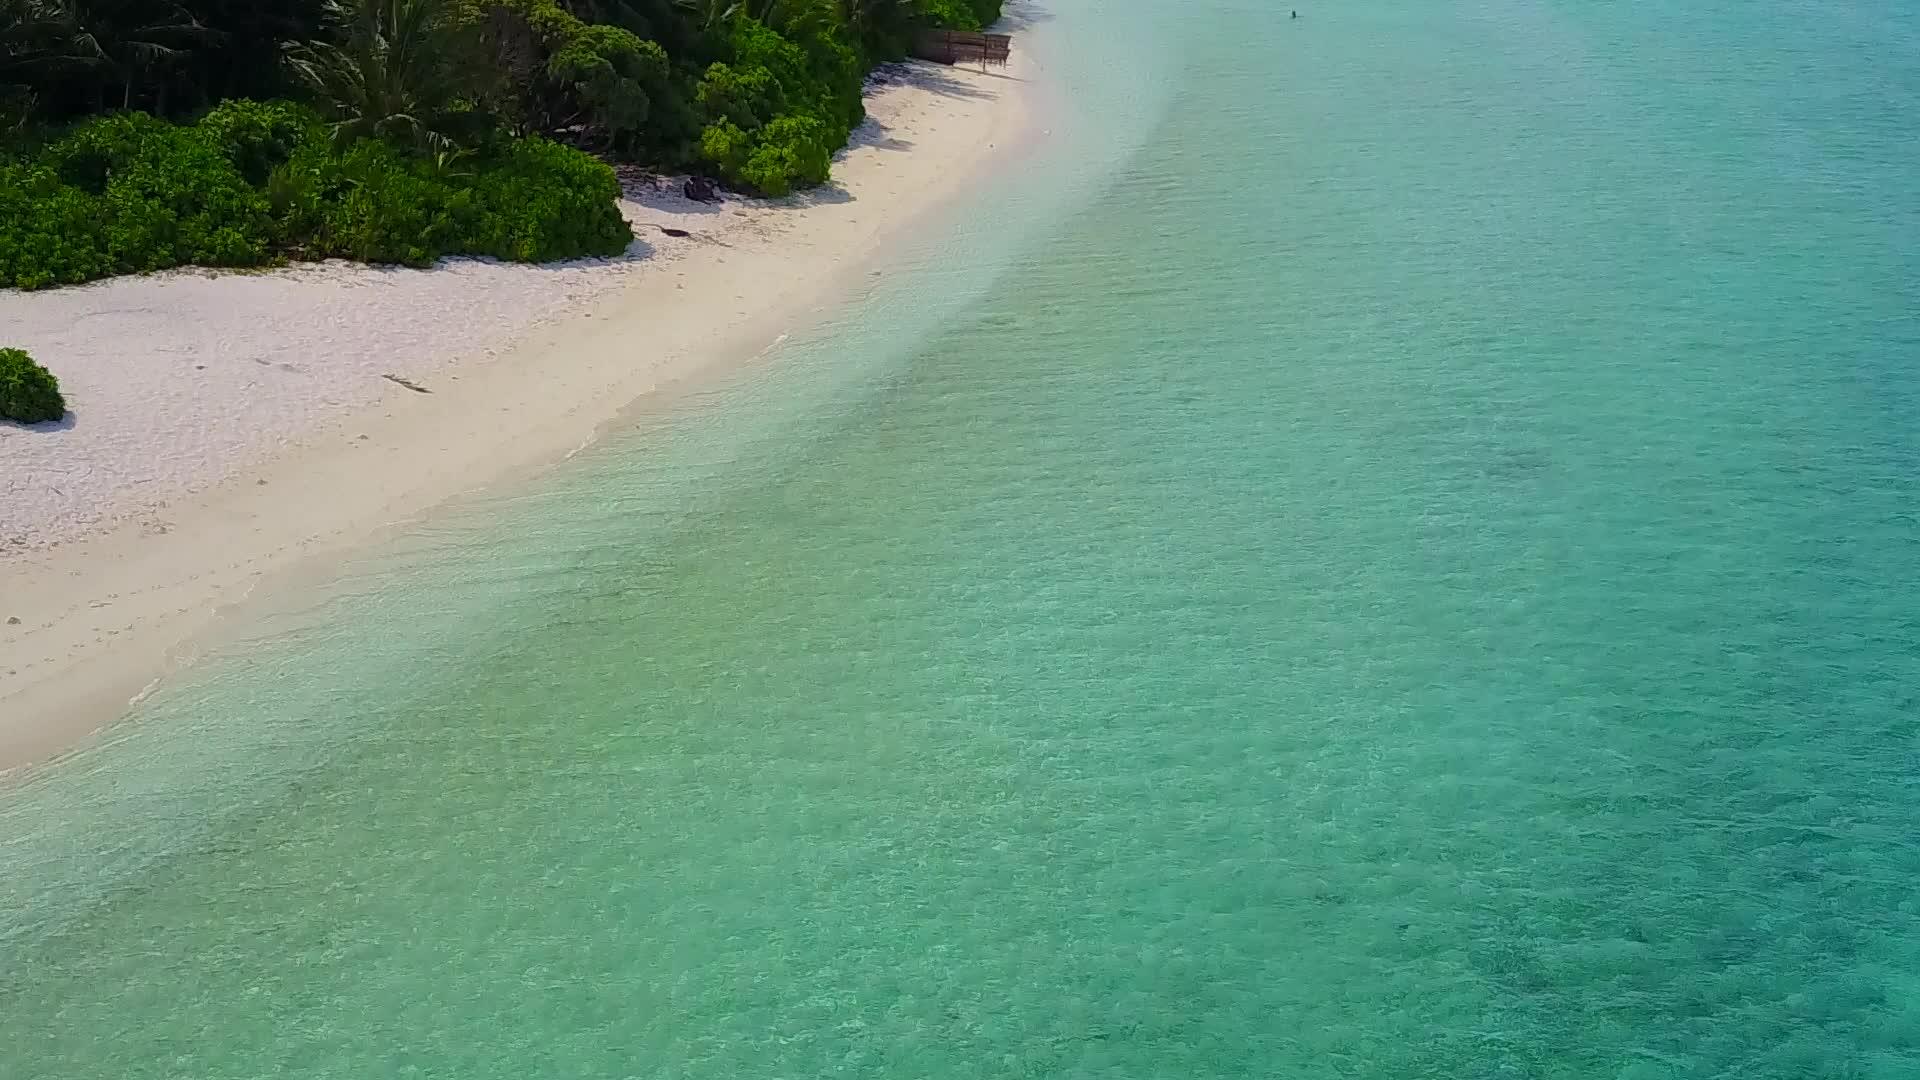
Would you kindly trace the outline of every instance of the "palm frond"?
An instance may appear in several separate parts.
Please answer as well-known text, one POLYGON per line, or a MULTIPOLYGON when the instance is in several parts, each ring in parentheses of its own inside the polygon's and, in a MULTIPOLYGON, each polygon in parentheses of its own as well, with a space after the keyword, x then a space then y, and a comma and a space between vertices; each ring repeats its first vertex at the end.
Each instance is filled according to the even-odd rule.
POLYGON ((429 150, 452 145, 438 125, 453 97, 445 37, 446 10, 442 0, 328 0, 324 12, 334 40, 287 44, 283 50, 290 70, 331 113, 335 138, 345 143, 370 135, 391 138, 429 150))

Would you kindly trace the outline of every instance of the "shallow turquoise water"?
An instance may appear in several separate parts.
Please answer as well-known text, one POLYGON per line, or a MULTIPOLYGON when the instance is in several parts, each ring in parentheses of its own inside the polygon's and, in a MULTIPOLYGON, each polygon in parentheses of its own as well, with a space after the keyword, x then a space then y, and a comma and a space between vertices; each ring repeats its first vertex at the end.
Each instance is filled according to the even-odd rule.
POLYGON ((1919 16, 1892 2, 1786 6, 1359 0, 1280 22, 1261 4, 1198 0, 1173 17, 1065 0, 1029 37, 1067 97, 1047 150, 990 197, 1001 224, 912 257, 844 320, 741 380, 583 456, 538 487, 424 525, 327 594, 158 695, 116 741, 0 796, 0 1075, 28 1077, 566 1077, 919 1076, 1757 1078, 1920 1076, 1920 377, 1919 16))

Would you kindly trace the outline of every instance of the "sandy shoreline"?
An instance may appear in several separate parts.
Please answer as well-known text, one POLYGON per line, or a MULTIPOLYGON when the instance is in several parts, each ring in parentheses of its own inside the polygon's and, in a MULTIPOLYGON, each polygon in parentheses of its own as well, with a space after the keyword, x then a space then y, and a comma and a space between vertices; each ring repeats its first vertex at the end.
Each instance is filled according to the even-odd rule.
POLYGON ((61 376, 73 413, 62 426, 0 427, 0 770, 47 758, 110 721, 267 576, 298 571, 359 545, 455 496, 567 455, 648 394, 720 365, 744 363, 861 284, 864 269, 904 227, 961 194, 1031 137, 1035 109, 1017 61, 1006 73, 913 65, 869 92, 869 121, 837 163, 831 187, 785 203, 731 200, 715 210, 668 193, 634 193, 624 206, 639 237, 628 258, 541 268, 460 260, 426 272, 327 264, 254 275, 178 272, 39 294, 0 293, 5 344, 25 347, 61 376), (430 389, 418 394, 387 375, 430 389))

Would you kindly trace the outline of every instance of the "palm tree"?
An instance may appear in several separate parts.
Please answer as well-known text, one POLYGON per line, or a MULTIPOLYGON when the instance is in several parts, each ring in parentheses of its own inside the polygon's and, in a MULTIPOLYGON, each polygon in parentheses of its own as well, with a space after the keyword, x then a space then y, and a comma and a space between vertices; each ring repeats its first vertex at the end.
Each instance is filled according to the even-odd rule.
POLYGON ((844 0, 844 8, 847 25, 857 35, 863 35, 875 29, 888 14, 905 14, 908 9, 907 0, 844 0))
POLYGON ((737 0, 675 0, 677 5, 695 15, 704 29, 711 29, 729 21, 742 10, 743 4, 737 0))
POLYGON ((50 34, 51 22, 38 0, 0 0, 0 130, 8 130, 24 123, 33 110, 37 78, 43 65, 43 43, 50 34))
POLYGON ((56 44, 68 35, 59 13, 44 0, 0 0, 0 87, 27 87, 33 85, 51 57, 57 55, 56 44))
POLYGON ((121 108, 133 108, 136 90, 152 83, 159 97, 157 108, 164 110, 165 84, 156 81, 161 71, 182 59, 195 45, 212 41, 220 35, 203 25, 183 7, 171 0, 45 0, 43 5, 71 34, 60 50, 67 62, 91 73, 96 104, 104 107, 106 89, 118 88, 121 108))
POLYGON ((338 42, 290 43, 285 49, 293 71, 333 113, 335 138, 345 143, 364 137, 381 137, 435 150, 445 150, 451 145, 442 128, 455 94, 451 72, 448 11, 444 0, 326 0, 325 14, 338 42))

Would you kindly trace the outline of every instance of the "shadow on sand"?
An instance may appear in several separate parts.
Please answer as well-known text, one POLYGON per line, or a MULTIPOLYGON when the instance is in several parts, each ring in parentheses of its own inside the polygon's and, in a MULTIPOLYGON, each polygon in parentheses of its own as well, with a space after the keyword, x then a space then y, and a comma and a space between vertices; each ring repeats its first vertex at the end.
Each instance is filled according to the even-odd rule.
POLYGON ((648 260, 655 254, 657 248, 639 235, 648 230, 643 225, 635 224, 636 236, 621 254, 608 257, 587 257, 540 263, 512 262, 489 256, 446 256, 427 267, 412 267, 394 264, 362 264, 365 270, 383 276, 401 277, 406 275, 434 273, 458 264, 474 263, 507 266, 533 271, 549 272, 611 266, 648 260))
POLYGON ((60 420, 46 421, 30 424, 23 424, 0 417, 0 431, 21 431, 40 434, 48 434, 73 430, 77 424, 77 413, 70 406, 60 420))

